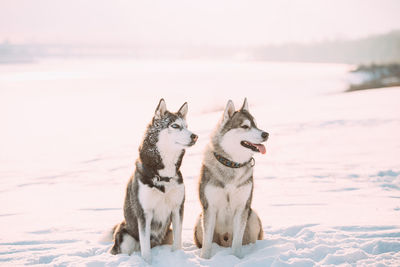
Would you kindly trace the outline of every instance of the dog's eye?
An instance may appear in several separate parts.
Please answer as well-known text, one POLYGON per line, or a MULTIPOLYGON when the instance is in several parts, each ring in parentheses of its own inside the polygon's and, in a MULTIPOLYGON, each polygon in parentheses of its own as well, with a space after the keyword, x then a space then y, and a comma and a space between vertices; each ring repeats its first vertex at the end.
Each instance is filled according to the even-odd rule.
POLYGON ((250 127, 246 125, 242 125, 241 128, 245 129, 249 129, 250 127))
POLYGON ((172 124, 171 127, 175 129, 179 129, 181 127, 177 124, 172 124))

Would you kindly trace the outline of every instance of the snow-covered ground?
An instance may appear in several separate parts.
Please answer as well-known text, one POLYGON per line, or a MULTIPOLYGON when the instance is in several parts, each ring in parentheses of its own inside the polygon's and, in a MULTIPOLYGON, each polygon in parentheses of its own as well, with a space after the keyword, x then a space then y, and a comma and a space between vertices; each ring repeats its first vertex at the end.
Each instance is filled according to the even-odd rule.
POLYGON ((187 151, 182 168, 186 189, 186 196, 182 251, 171 252, 169 245, 152 249, 153 266, 276 266, 353 265, 400 266, 400 88, 395 88, 344 93, 349 65, 245 62, 92 60, 49 60, 38 64, 15 65, 0 65, 0 265, 10 266, 35 264, 53 266, 147 266, 138 254, 113 256, 107 253, 110 243, 100 241, 103 234, 123 218, 122 207, 126 182, 132 172, 142 134, 160 98, 165 97, 169 109, 177 110, 183 102, 189 101, 188 127, 200 136, 198 143, 187 151), (270 133, 266 155, 256 155, 254 200, 253 207, 261 216, 266 238, 244 248, 246 256, 241 260, 233 256, 228 248, 213 247, 213 257, 209 260, 201 259, 192 239, 192 228, 200 209, 196 190, 202 152, 227 100, 232 99, 238 107, 247 95, 251 109, 260 127, 270 133))

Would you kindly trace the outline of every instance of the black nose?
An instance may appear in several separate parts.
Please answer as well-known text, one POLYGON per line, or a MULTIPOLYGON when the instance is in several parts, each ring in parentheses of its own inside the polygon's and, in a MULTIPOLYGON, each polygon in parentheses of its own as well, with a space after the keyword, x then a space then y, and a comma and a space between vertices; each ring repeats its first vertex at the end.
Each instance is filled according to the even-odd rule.
POLYGON ((261 136, 263 137, 261 138, 267 139, 269 135, 267 132, 262 132, 261 136))
POLYGON ((195 141, 198 139, 198 136, 195 134, 191 134, 191 138, 194 142, 195 141))

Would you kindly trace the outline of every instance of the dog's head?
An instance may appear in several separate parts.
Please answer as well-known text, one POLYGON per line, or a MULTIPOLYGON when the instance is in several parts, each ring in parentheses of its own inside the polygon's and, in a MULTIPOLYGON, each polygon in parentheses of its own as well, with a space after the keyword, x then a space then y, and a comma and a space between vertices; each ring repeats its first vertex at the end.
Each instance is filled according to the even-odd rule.
POLYGON ((190 147, 196 143, 198 136, 187 129, 186 117, 188 110, 188 104, 185 102, 177 112, 175 113, 168 111, 164 99, 161 99, 156 109, 155 114, 153 118, 151 126, 149 128, 150 131, 157 132, 157 143, 168 150, 175 150, 182 149, 186 147, 190 147))
POLYGON ((218 128, 217 138, 214 138, 214 142, 218 142, 219 147, 233 160, 240 162, 243 162, 251 158, 252 154, 259 152, 265 155, 266 151, 265 147, 262 143, 268 139, 269 134, 257 127, 254 117, 250 114, 247 99, 245 99, 241 109, 236 111, 233 103, 230 99, 227 104, 220 124, 218 128))
POLYGON ((156 109, 154 116, 145 133, 142 144, 139 148, 140 159, 148 166, 157 169, 161 169, 165 168, 165 164, 164 160, 168 158, 176 159, 177 155, 179 155, 176 167, 179 168, 181 160, 183 156, 185 148, 194 145, 196 142, 198 137, 187 129, 186 118, 188 107, 187 103, 184 103, 176 113, 168 111, 164 99, 161 99, 156 109))

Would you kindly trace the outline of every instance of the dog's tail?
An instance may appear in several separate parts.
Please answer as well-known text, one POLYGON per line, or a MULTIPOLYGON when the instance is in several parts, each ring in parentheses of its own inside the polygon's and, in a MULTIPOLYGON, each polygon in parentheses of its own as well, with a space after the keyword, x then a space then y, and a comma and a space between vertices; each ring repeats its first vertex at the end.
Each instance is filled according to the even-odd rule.
POLYGON ((114 235, 115 231, 119 224, 117 224, 111 229, 106 230, 108 231, 103 232, 101 238, 100 236, 99 242, 104 243, 108 243, 113 241, 114 239, 114 235))

